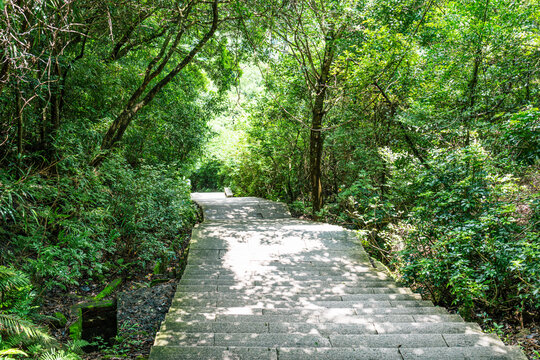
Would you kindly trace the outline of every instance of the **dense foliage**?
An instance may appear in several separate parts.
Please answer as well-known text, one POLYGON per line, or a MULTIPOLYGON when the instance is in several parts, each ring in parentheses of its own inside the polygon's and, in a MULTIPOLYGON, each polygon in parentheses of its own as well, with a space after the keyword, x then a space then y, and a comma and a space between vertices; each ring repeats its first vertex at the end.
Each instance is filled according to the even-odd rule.
POLYGON ((88 296, 85 289, 101 289, 113 278, 129 279, 168 270, 176 272, 176 264, 184 254, 197 211, 190 199, 189 175, 210 133, 207 121, 221 110, 225 93, 239 74, 233 53, 240 54, 239 41, 230 38, 234 4, 217 1, 130 1, 119 3, 107 1, 8 1, 0 2, 0 289, 0 358, 19 358, 27 355, 36 358, 77 358, 78 343, 67 346, 56 343, 39 324, 54 324, 49 315, 40 314, 40 306, 46 298, 88 296))
POLYGON ((189 199, 190 189, 217 190, 229 185, 237 195, 251 195, 286 201, 295 213, 355 228, 370 253, 387 264, 396 276, 439 304, 457 307, 465 317, 474 318, 480 313, 506 314, 522 326, 540 313, 539 171, 540 167, 540 46, 538 1, 483 0, 424 1, 420 0, 174 1, 28 1, 2 0, 0 11, 0 358, 40 357, 76 359, 81 344, 57 344, 47 333, 39 307, 44 298, 79 292, 90 283, 104 285, 109 279, 162 270, 183 255, 189 231, 196 220, 196 211, 189 199))
POLYGON ((248 115, 243 127, 245 137, 237 143, 238 151, 232 158, 222 157, 222 173, 229 175, 226 180, 238 194, 255 195, 288 202, 296 213, 307 214, 356 229, 370 252, 390 266, 400 279, 422 291, 437 303, 456 307, 469 319, 484 311, 493 315, 508 314, 522 325, 537 316, 540 309, 540 246, 538 205, 540 146, 538 4, 534 1, 474 1, 462 0, 442 3, 422 2, 301 1, 283 5, 298 18, 294 23, 286 15, 267 26, 267 46, 276 49, 272 56, 262 52, 258 53, 264 80, 264 90, 256 97, 245 96, 243 106, 248 115), (329 39, 320 35, 338 28, 342 31, 335 47, 324 100, 322 171, 322 190, 324 205, 320 211, 313 207, 312 120, 317 92, 312 86, 320 71, 329 39))

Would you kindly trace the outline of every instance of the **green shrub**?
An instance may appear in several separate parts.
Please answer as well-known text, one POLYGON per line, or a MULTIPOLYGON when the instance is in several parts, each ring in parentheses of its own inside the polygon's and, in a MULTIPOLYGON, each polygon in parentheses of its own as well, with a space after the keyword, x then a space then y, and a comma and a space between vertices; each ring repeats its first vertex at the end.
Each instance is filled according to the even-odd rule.
POLYGON ((495 175, 489 155, 479 146, 475 145, 457 150, 435 152, 430 163, 431 168, 420 173, 412 186, 419 196, 410 216, 409 223, 413 229, 405 239, 405 247, 401 254, 403 278, 410 283, 418 283, 429 291, 436 302, 448 305, 452 303, 459 306, 466 317, 470 315, 477 304, 495 310, 512 309, 518 311, 540 309, 540 246, 538 238, 538 224, 534 225, 534 218, 538 216, 538 196, 533 194, 527 197, 512 177, 495 175), (517 206, 527 207, 527 215, 520 215, 517 206))
POLYGON ((229 181, 228 180, 228 176, 225 172, 225 166, 222 161, 215 159, 210 159, 203 162, 193 173, 190 178, 192 187, 194 191, 222 191, 229 181))
POLYGON ((0 173, 2 185, 8 190, 0 194, 0 209, 5 216, 1 220, 0 262, 12 264, 29 274, 34 284, 46 290, 58 288, 64 289, 92 278, 98 280, 119 272, 127 274, 134 268, 143 270, 152 266, 154 262, 176 256, 172 249, 173 244, 183 239, 196 219, 196 213, 190 199, 189 181, 181 177, 176 170, 161 166, 148 166, 134 169, 118 157, 113 157, 104 163, 100 174, 92 170, 67 172, 60 178, 46 178, 36 174, 16 181, 6 172, 0 173))
POLYGON ((500 139, 502 147, 500 153, 524 165, 532 165, 540 161, 540 110, 537 108, 531 108, 512 114, 506 115, 502 130, 502 135, 500 139))

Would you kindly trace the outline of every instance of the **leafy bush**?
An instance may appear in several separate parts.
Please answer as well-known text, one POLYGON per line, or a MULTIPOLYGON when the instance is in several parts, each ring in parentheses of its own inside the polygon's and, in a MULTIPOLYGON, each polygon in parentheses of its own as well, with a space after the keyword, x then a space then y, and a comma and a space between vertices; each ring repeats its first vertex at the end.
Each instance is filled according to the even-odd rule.
POLYGON ((413 228, 405 239, 405 247, 400 256, 403 263, 403 278, 410 283, 418 283, 429 291, 436 302, 459 305, 465 316, 470 316, 476 304, 496 310, 512 310, 521 312, 540 308, 540 244, 538 238, 538 223, 534 221, 538 214, 538 194, 523 198, 523 191, 512 177, 495 175, 489 156, 481 147, 474 145, 466 148, 449 151, 435 151, 430 162, 430 170, 421 171, 413 186, 418 195, 417 202, 410 215, 409 223, 413 228), (526 215, 520 214, 518 207, 527 207, 526 215))
POLYGON ((329 204, 322 210, 321 214, 332 221, 359 229, 379 229, 390 221, 390 219, 394 216, 393 205, 381 196, 379 190, 374 187, 365 172, 361 171, 353 184, 348 187, 343 186, 336 197, 335 202, 329 204))
POLYGON ((154 262, 172 257, 175 242, 184 241, 184 235, 196 220, 196 213, 189 196, 189 182, 174 170, 163 166, 150 166, 133 169, 123 160, 114 157, 104 163, 101 174, 92 170, 75 172, 59 178, 46 178, 36 174, 14 182, 6 172, 1 173, 1 181, 7 190, 0 198, 2 213, 6 215, 2 221, 0 262, 13 264, 29 274, 33 282, 46 290, 78 285, 86 279, 101 279, 121 270, 127 275, 132 268, 143 269, 151 267, 154 262))
POLYGON ((501 140, 503 146, 501 153, 525 165, 532 165, 540 161, 540 110, 536 108, 530 108, 507 116, 506 115, 501 140))
MULTIPOLYGON (((35 355, 44 355, 52 352, 47 349, 54 349, 55 343, 52 337, 48 334, 46 330, 34 324, 30 319, 34 315, 33 311, 32 301, 34 297, 28 277, 22 272, 2 266, 0 266, 0 359, 11 359, 11 356, 20 356, 27 357, 28 354, 35 355)), ((78 359, 75 354, 71 354, 73 360, 78 359)))
POLYGON ((117 242, 117 253, 130 262, 136 261, 138 266, 148 266, 154 261, 171 255, 171 248, 182 235, 192 227, 196 220, 196 209, 190 199, 190 183, 175 170, 164 166, 144 166, 134 171, 126 165, 120 167, 116 161, 112 161, 104 165, 103 170, 106 175, 106 181, 114 195, 110 204, 110 211, 116 233, 119 238, 117 242))
POLYGON ((208 159, 201 164, 193 173, 190 178, 192 187, 195 191, 222 191, 228 182, 228 176, 225 171, 225 166, 222 161, 215 159, 208 159))

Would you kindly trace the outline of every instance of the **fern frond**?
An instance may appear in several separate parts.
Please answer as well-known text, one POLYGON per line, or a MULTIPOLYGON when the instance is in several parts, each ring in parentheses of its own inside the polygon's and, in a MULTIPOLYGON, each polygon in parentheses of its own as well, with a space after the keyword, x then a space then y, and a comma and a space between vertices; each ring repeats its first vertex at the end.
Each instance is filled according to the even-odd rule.
POLYGON ((10 314, 0 313, 0 331, 4 331, 9 335, 23 335, 31 340, 47 344, 54 342, 54 338, 50 336, 47 332, 31 322, 27 320, 21 318, 15 315, 10 314))
POLYGON ((9 355, 18 355, 26 357, 29 355, 24 352, 24 351, 17 349, 8 349, 4 350, 0 350, 0 357, 3 357, 9 355))
POLYGON ((67 353, 62 350, 58 351, 54 349, 44 354, 40 357, 40 360, 76 360, 81 359, 76 355, 71 353, 67 353))
POLYGON ((0 292, 6 292, 12 289, 21 288, 30 285, 30 282, 28 278, 24 273, 4 266, 0 266, 0 292))
POLYGON ((76 354, 81 355, 84 353, 83 348, 84 347, 90 344, 88 341, 84 340, 75 340, 68 342, 66 348, 71 352, 76 354))

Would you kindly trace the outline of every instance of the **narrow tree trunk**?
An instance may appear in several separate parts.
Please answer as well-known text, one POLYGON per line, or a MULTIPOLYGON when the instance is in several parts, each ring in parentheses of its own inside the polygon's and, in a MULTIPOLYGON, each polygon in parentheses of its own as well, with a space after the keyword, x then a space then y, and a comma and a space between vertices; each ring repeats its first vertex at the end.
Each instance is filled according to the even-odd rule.
POLYGON ((466 115, 465 121, 466 131, 466 135, 465 146, 468 146, 470 143, 470 132, 471 124, 473 117, 472 110, 473 112, 476 101, 476 89, 478 82, 479 67, 482 61, 482 49, 480 45, 476 51, 471 78, 468 85, 468 100, 466 106, 468 108, 469 114, 466 115))
POLYGON ((310 139, 310 161, 312 204, 312 214, 315 216, 318 211, 322 208, 323 202, 321 177, 322 173, 321 169, 324 138, 322 132, 322 128, 323 118, 325 114, 325 102, 327 90, 327 83, 331 68, 335 51, 335 44, 333 30, 330 30, 326 40, 324 55, 319 78, 318 77, 316 92, 312 110, 312 115, 310 139))
POLYGON ((21 93, 20 82, 18 82, 16 92, 16 108, 17 130, 17 150, 18 158, 20 159, 24 149, 23 148, 24 129, 23 106, 24 108, 22 95, 21 93))
POLYGON ((51 127, 52 131, 50 135, 53 139, 56 132, 60 126, 60 116, 61 118, 60 109, 60 100, 57 87, 53 85, 53 89, 51 89, 52 94, 50 100, 51 123, 51 127))
POLYGON ((39 125, 39 138, 40 146, 39 144, 40 149, 46 149, 47 147, 46 143, 47 141, 47 129, 48 115, 47 117, 48 111, 48 104, 44 99, 40 98, 38 100, 39 107, 41 110, 41 122, 39 125))
POLYGON ((321 131, 323 114, 322 111, 317 112, 314 110, 311 127, 310 142, 310 157, 311 179, 312 204, 313 210, 313 216, 321 209, 323 204, 322 192, 321 169, 323 145, 324 140, 321 131))
MULTIPOLYGON (((468 146, 470 143, 470 135, 471 123, 474 116, 472 112, 476 103, 476 88, 478 84, 479 70, 481 64, 483 60, 483 34, 481 34, 475 53, 475 55, 472 73, 468 85, 468 98, 465 110, 468 106, 469 113, 465 119, 466 135, 465 146, 468 146)), ((490 0, 486 0, 486 2, 483 17, 483 24, 487 23, 486 22, 489 9, 489 4, 490 0)))
POLYGON ((9 81, 9 76, 10 64, 9 59, 4 55, 1 60, 0 75, 0 93, 7 82, 9 81))

